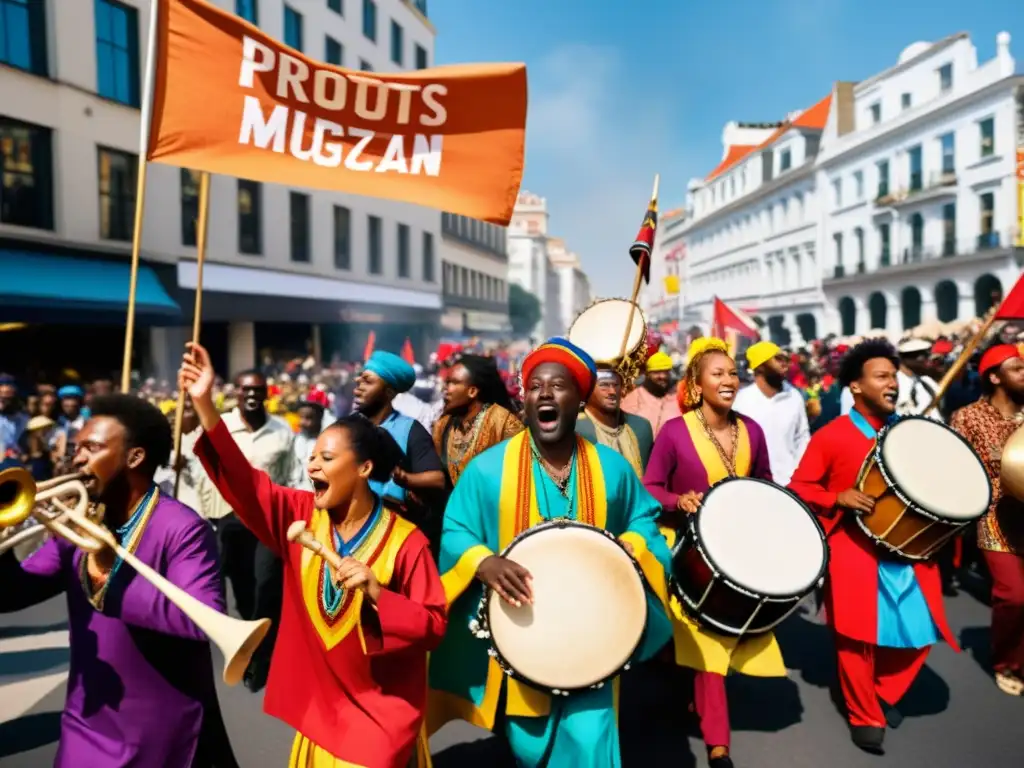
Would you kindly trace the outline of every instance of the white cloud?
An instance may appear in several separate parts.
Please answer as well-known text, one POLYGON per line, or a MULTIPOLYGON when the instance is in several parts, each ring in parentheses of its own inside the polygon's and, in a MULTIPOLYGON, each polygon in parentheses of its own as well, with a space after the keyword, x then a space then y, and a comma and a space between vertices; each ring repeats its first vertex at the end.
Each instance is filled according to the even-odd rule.
POLYGON ((663 105, 664 94, 652 93, 646 72, 624 72, 619 54, 612 48, 569 43, 556 49, 529 71, 530 89, 527 135, 527 162, 524 188, 548 198, 551 233, 565 238, 567 246, 580 255, 596 296, 628 296, 634 272, 627 251, 641 223, 655 173, 662 173, 661 209, 680 203, 687 179, 678 177, 682 167, 682 134, 671 124, 663 105))

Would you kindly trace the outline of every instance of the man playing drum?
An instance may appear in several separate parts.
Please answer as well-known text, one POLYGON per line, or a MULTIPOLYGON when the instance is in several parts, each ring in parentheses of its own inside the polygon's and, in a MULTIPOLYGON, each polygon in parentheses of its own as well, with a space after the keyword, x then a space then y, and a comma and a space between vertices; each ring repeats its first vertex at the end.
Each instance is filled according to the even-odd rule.
MULTIPOLYGON (((497 660, 488 656, 488 644, 472 634, 469 627, 484 585, 496 591, 507 603, 519 607, 534 604, 532 577, 523 567, 499 555, 519 533, 555 518, 570 518, 616 535, 639 561, 651 589, 647 594, 647 623, 634 660, 649 658, 670 639, 671 629, 664 607, 666 600, 665 573, 671 557, 655 523, 660 507, 645 491, 631 465, 613 450, 588 442, 574 433, 580 403, 588 398, 595 384, 596 366, 588 354, 565 339, 555 338, 537 348, 523 363, 526 431, 488 450, 471 461, 459 479, 447 507, 441 542, 440 569, 450 607, 449 632, 431 659, 430 731, 434 732, 450 719, 462 719, 490 730, 503 718, 506 736, 519 765, 612 768, 621 764, 616 717, 617 683, 556 697, 503 673, 497 660)), ((581 648, 581 655, 601 648, 603 638, 594 636, 592 648, 581 648)))
POLYGON ((892 345, 882 340, 867 340, 851 349, 841 363, 840 379, 854 397, 854 408, 814 434, 788 487, 817 512, 828 536, 830 556, 825 594, 827 619, 835 635, 840 685, 846 705, 853 744, 868 752, 882 754, 886 724, 896 726, 901 717, 894 707, 908 689, 926 660, 929 648, 942 637, 954 648, 958 647, 945 618, 939 571, 934 562, 904 563, 886 554, 885 550, 860 531, 851 515, 870 513, 876 500, 856 489, 858 475, 883 426, 896 417, 898 356, 892 345))

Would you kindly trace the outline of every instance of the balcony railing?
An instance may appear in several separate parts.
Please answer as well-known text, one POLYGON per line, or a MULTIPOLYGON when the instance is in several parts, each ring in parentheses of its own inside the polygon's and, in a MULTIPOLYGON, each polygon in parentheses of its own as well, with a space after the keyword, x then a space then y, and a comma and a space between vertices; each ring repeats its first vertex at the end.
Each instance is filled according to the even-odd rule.
POLYGON ((845 270, 843 265, 839 264, 834 267, 834 278, 841 278, 845 276, 845 270))
POLYGON ((977 239, 977 246, 978 250, 987 250, 999 248, 1001 244, 1000 233, 994 231, 980 234, 977 239))
POLYGON ((925 181, 920 174, 911 174, 908 188, 900 188, 877 198, 875 202, 876 206, 896 206, 906 203, 916 202, 917 200, 954 194, 957 177, 955 173, 949 172, 937 172, 929 175, 925 181))

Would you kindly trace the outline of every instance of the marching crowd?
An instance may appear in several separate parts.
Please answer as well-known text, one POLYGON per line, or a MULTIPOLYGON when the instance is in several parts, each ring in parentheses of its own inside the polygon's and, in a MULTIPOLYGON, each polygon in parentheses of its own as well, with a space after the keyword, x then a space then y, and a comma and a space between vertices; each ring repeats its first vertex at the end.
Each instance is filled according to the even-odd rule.
MULTIPOLYGON (((957 568, 975 568, 992 584, 995 683, 1008 695, 1024 694, 1024 573, 1020 534, 999 491, 999 452, 1024 415, 1024 367, 1016 328, 1006 326, 971 362, 929 414, 940 381, 964 340, 905 338, 894 348, 882 339, 822 340, 790 353, 768 341, 753 343, 736 361, 720 339, 694 338, 684 353, 662 343, 649 351, 635 389, 615 364, 599 363, 566 339, 551 339, 519 362, 457 350, 424 369, 394 354, 377 350, 359 365, 319 367, 311 360, 241 372, 231 382, 217 378, 201 346, 186 353, 178 385, 186 391, 180 462, 161 446, 151 473, 161 498, 176 498, 206 519, 215 536, 219 576, 231 584, 238 614, 247 619, 270 618, 275 628, 253 656, 244 678, 251 691, 268 687, 266 710, 297 728, 291 764, 318 766, 335 757, 362 765, 397 765, 424 752, 426 734, 455 717, 492 729, 503 720, 507 741, 522 765, 616 765, 618 747, 597 711, 612 712, 612 701, 595 692, 543 704, 512 678, 508 683, 505 718, 498 716, 487 665, 471 664, 464 634, 470 585, 476 578, 516 606, 532 601, 530 573, 510 560, 493 556, 507 545, 504 518, 533 521, 532 495, 542 497, 540 519, 549 519, 561 505, 578 521, 602 520, 636 557, 655 592, 664 591, 669 552, 684 516, 695 512, 718 481, 731 477, 760 478, 789 489, 824 518, 832 553, 823 606, 833 627, 852 741, 867 752, 880 752, 891 713, 940 637, 955 645, 945 621, 941 593, 955 594, 957 568), (922 415, 951 423, 979 456, 994 487, 992 507, 976 528, 926 562, 892 577, 911 581, 864 595, 857 569, 886 566, 830 510, 870 511, 873 500, 854 489, 854 472, 892 415, 922 415), (351 563, 343 573, 293 560, 281 537, 289 521, 306 518, 309 493, 315 504, 308 528, 351 563), (378 607, 377 628, 359 630, 357 649, 405 648, 410 655, 370 669, 341 627, 353 610, 354 594, 378 607), (429 708, 417 692, 353 686, 345 676, 399 678, 421 665, 416 649, 432 649, 429 708), (284 664, 274 646, 294 647, 306 633, 326 646, 332 672, 284 664), (319 677, 312 708, 287 687, 286 677, 319 677), (377 732, 392 715, 391 733, 354 745, 353 733, 377 732), (595 501, 587 487, 597 476, 608 498, 595 501), (297 598, 316 620, 295 623, 297 598), (481 516, 499 509, 497 528, 481 516), (327 727, 337 716, 346 724, 338 733, 327 727), (612 524, 613 505, 627 516, 612 524), (580 763, 582 743, 594 753, 580 763)), ((5 466, 22 464, 40 481, 85 466, 97 442, 95 416, 115 419, 132 435, 134 414, 108 380, 43 384, 0 376, 0 444, 5 466)), ((710 631, 663 593, 671 628, 647 627, 652 649, 693 674, 694 701, 712 768, 733 766, 724 678, 731 671, 768 677, 787 674, 772 633, 741 642, 710 631)), ((168 384, 146 381, 135 394, 173 423, 177 394, 168 384)), ((147 495, 121 514, 129 524, 147 495)))

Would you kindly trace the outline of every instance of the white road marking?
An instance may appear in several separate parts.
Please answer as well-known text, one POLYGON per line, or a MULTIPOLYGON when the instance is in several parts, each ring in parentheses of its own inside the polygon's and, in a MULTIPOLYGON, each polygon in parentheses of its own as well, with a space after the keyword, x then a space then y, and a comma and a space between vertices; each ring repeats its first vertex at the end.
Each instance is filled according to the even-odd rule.
MULTIPOLYGON (((0 723, 12 720, 24 715, 55 690, 65 685, 68 670, 64 669, 43 675, 7 683, 3 683, 0 676, 0 723)), ((67 648, 69 644, 68 630, 58 630, 35 635, 24 635, 0 639, 0 655, 36 650, 43 650, 67 648)))

